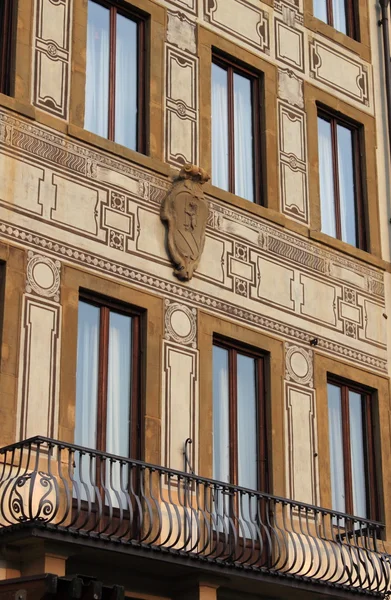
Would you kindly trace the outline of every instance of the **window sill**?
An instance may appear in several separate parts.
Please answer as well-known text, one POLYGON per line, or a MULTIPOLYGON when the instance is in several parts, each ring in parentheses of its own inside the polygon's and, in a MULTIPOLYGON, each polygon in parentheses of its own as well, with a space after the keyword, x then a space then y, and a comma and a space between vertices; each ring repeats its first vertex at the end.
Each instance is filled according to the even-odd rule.
POLYGON ((129 160, 141 166, 154 171, 164 176, 172 176, 174 173, 173 169, 166 163, 164 163, 157 159, 145 155, 125 147, 117 143, 97 135, 73 124, 69 122, 68 129, 68 135, 98 148, 109 152, 116 155, 117 157, 129 160))
POLYGON ((13 97, 0 93, 0 105, 17 113, 27 117, 31 119, 36 119, 36 111, 35 107, 31 104, 25 103, 20 101, 13 97))
POLYGON ((384 270, 390 271, 391 264, 377 256, 353 246, 317 230, 309 229, 309 238, 321 243, 361 261, 384 270))
POLYGON ((341 32, 309 13, 305 13, 304 20, 304 26, 314 32, 322 35, 356 54, 367 62, 371 62, 371 51, 369 46, 362 42, 360 42, 341 32))
MULTIPOLYGON (((204 190, 207 195, 211 197, 241 209, 247 213, 251 213, 271 221, 284 227, 287 225, 287 220, 285 216, 272 209, 256 204, 227 191, 208 183, 204 185, 204 190)), ((300 232, 306 232, 306 227, 301 226, 302 230, 300 232)))

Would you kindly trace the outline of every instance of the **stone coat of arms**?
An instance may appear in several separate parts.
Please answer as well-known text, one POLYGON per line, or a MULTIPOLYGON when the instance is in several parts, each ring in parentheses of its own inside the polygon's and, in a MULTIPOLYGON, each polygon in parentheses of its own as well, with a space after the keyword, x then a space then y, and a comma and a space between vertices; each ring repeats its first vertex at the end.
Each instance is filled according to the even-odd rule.
POLYGON ((161 219, 167 223, 168 234, 167 239, 168 249, 170 257, 175 266, 174 274, 181 280, 186 281, 190 280, 199 262, 204 248, 206 223, 208 216, 208 205, 203 193, 202 184, 209 180, 209 176, 204 169, 193 165, 184 165, 164 200, 161 209, 161 219))

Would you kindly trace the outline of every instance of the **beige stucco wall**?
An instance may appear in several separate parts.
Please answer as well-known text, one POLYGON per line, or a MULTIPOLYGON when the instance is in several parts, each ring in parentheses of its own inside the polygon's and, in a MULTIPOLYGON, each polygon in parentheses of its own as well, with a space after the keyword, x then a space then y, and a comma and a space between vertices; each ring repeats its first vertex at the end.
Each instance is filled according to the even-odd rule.
MULTIPOLYGON (((182 470, 184 439, 192 437, 192 463, 197 473, 211 474, 212 417, 210 400, 212 335, 219 332, 259 347, 270 354, 270 394, 274 493, 315 504, 330 505, 328 450, 325 388, 328 370, 378 388, 382 419, 378 429, 383 453, 389 452, 390 437, 388 415, 390 360, 389 321, 391 293, 389 231, 390 195, 387 147, 376 10, 372 1, 360 0, 362 43, 345 39, 311 17, 311 3, 300 0, 212 0, 133 1, 151 15, 149 67, 149 157, 141 155, 83 130, 85 67, 86 1, 76 0, 49 5, 49 0, 22 0, 19 7, 15 98, 0 97, 0 257, 6 265, 3 338, 0 374, 0 415, 4 415, 0 445, 39 433, 72 441, 74 418, 77 306, 80 286, 138 305, 148 311, 146 410, 144 422, 144 454, 147 460, 182 470), (264 73, 267 165, 265 206, 257 206, 206 183, 204 187, 210 210, 203 256, 194 278, 186 284, 175 279, 165 246, 165 231, 159 216, 160 204, 182 162, 193 162, 210 169, 210 64, 212 47, 234 55, 264 73), (320 233, 316 124, 316 101, 350 115, 365 126, 370 253, 360 251, 320 233), (40 27, 31 29, 31 13, 40 27)), ((378 468, 388 486, 390 467, 385 460, 378 468)), ((383 517, 390 522, 388 507, 383 517)))

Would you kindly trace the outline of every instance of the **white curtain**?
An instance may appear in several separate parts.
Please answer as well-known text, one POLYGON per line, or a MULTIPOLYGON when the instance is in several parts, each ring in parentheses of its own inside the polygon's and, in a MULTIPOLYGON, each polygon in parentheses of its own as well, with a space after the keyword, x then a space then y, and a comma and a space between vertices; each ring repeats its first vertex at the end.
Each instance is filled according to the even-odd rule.
POLYGON ((327 23, 328 22, 327 7, 327 0, 313 0, 313 8, 314 16, 323 21, 327 23))
POLYGON ((331 127, 329 122, 319 117, 318 120, 318 146, 319 168, 320 197, 321 203, 321 231, 336 238, 336 226, 333 165, 332 154, 331 127))
POLYGON ((108 137, 108 110, 109 88, 109 33, 110 27, 109 10, 93 1, 89 0, 88 5, 87 48, 86 85, 85 129, 104 137, 108 137))
POLYGON ((213 346, 213 478, 225 482, 230 482, 229 455, 229 393, 228 364, 228 351, 217 346, 213 346))
POLYGON ((345 0, 333 0, 333 12, 334 28, 341 32, 345 34, 347 33, 347 28, 346 9, 345 0))
MULTIPOLYGON (((226 482, 230 482, 230 465, 229 452, 230 448, 229 429, 229 384, 228 361, 228 351, 217 346, 213 346, 213 478, 220 481, 226 482)), ((228 495, 221 493, 216 493, 213 499, 214 505, 212 508, 216 522, 215 525, 216 530, 225 534, 229 533, 229 506, 228 495)))
POLYGON ((228 164, 228 99, 227 76, 227 71, 215 64, 212 64, 212 184, 227 191, 229 187, 228 164))
POLYGON ((363 437, 364 433, 362 413, 362 398, 360 393, 349 391, 350 437, 352 474, 353 496, 353 506, 355 515, 365 518, 370 517, 367 513, 366 490, 365 460, 364 445, 364 441, 363 437))
MULTIPOLYGON (((258 490, 258 460, 259 456, 258 447, 258 416, 256 370, 256 361, 252 358, 239 354, 237 354, 237 408, 238 452, 238 482, 239 486, 254 490, 258 490)), ((239 509, 244 528, 246 521, 250 523, 256 521, 257 499, 246 494, 241 497, 241 504, 239 509)))
POLYGON ((116 46, 116 70, 115 93, 115 141, 129 148, 136 150, 137 145, 138 84, 137 86, 138 74, 137 29, 137 23, 121 15, 117 15, 116 46))
MULTIPOLYGON (((121 456, 128 457, 130 448, 131 390, 131 328, 132 324, 131 318, 114 312, 110 312, 109 338, 108 374, 107 401, 106 452, 121 456)), ((119 461, 107 464, 106 477, 107 487, 110 491, 111 502, 113 506, 127 507, 125 496, 120 489, 127 489, 128 477, 126 465, 121 468, 119 461), (114 492, 119 494, 120 498, 114 492)))
POLYGON ((235 163, 235 194, 236 194, 250 201, 254 201, 254 186, 253 125, 252 98, 251 81, 248 79, 235 73, 234 76, 234 141, 235 163))
MULTIPOLYGON (((97 426, 98 365, 99 331, 99 322, 100 312, 98 308, 80 300, 78 315, 77 371, 76 376, 76 407, 75 430, 75 444, 91 448, 96 448, 97 426)), ((90 499, 93 499, 91 485, 95 479, 95 467, 89 463, 91 459, 89 453, 82 456, 78 452, 75 458, 74 480, 79 483, 79 497, 84 500, 88 498, 86 487, 90 490, 90 499)))
POLYGON ((357 247, 355 194, 353 153, 352 140, 352 131, 338 124, 337 129, 338 157, 340 201, 341 220, 342 240, 357 247))
MULTIPOLYGON (((337 511, 344 512, 346 507, 345 502, 344 470, 343 453, 342 428, 341 391, 339 387, 332 384, 328 384, 328 406, 329 428, 330 467, 331 473, 332 508, 337 511)), ((338 523, 343 526, 342 522, 338 523)))

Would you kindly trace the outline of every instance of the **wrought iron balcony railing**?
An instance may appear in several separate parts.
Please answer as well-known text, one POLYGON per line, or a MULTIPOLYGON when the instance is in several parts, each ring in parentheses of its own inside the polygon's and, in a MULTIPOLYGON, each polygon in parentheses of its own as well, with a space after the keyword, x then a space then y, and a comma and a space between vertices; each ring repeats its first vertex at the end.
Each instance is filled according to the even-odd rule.
POLYGON ((214 564, 239 568, 337 586, 354 591, 384 596, 390 589, 390 557, 384 550, 382 540, 384 532, 381 524, 349 515, 141 462, 112 455, 41 437, 35 437, 0 450, 0 534, 27 523, 47 528, 121 543, 123 547, 152 548, 180 556, 189 556, 214 564))

